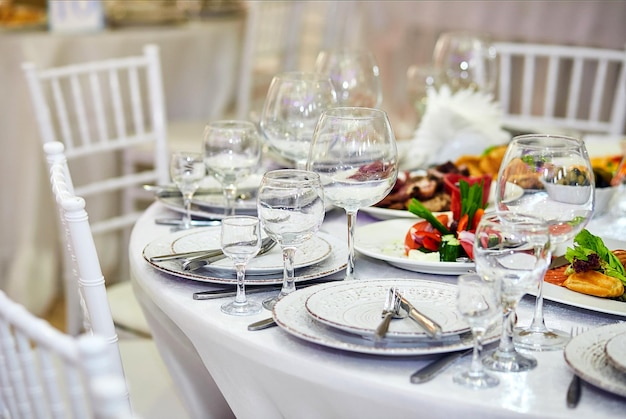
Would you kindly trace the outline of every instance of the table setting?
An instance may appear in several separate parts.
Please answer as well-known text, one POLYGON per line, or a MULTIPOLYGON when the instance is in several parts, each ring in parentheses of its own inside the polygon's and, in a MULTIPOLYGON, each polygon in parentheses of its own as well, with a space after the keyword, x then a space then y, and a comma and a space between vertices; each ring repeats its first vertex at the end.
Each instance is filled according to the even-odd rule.
MULTIPOLYGON (((572 414, 618 417, 626 406, 623 355, 626 313, 622 293, 604 296, 578 290, 567 284, 587 272, 626 282, 626 271, 613 252, 626 248, 626 242, 593 236, 599 218, 593 218, 596 195, 592 163, 583 140, 555 134, 510 135, 499 128, 497 109, 488 96, 442 91, 448 104, 466 101, 486 111, 480 142, 459 150, 458 157, 488 149, 499 151, 496 173, 476 174, 451 162, 432 165, 452 143, 442 143, 437 150, 420 147, 421 156, 410 161, 419 171, 426 163, 433 171, 415 183, 448 195, 448 206, 438 212, 413 196, 398 209, 375 206, 395 193, 408 178, 387 115, 381 109, 320 104, 330 84, 300 72, 274 79, 258 128, 244 147, 239 127, 210 138, 211 123, 204 134, 204 161, 209 178, 231 177, 228 182, 200 179, 186 206, 180 196, 174 205, 158 196, 132 231, 130 260, 137 297, 151 322, 156 340, 162 342, 187 400, 200 417, 212 417, 197 383, 209 381, 218 389, 212 402, 237 417, 377 417, 393 415, 415 416, 427 410, 436 418, 466 414, 472 417, 568 417, 572 414), (213 226, 186 225, 173 231, 155 222, 175 213, 215 222, 213 226), (296 112, 308 96, 316 118, 296 112), (558 268, 567 280, 545 282, 558 268), (566 258, 560 267, 554 266, 558 256, 566 258)), ((445 124, 459 117, 441 118, 450 109, 443 105, 426 110, 422 123, 445 124)), ((476 126, 451 123, 459 148, 476 126)))

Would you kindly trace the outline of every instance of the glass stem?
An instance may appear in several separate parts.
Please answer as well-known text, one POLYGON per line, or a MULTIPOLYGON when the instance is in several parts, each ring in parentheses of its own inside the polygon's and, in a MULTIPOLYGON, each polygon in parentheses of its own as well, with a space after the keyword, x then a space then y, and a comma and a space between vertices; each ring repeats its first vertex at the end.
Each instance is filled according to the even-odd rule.
POLYGON ((539 281, 533 317, 529 330, 533 332, 547 332, 548 330, 545 324, 543 306, 543 278, 545 274, 545 271, 542 273, 539 281))
POLYGON ((183 219, 183 223, 182 228, 185 229, 189 229, 191 226, 191 212, 190 214, 191 209, 190 207, 193 194, 191 193, 184 193, 183 196, 184 205, 185 209, 185 213, 183 219))
POLYGON ((225 216, 235 216, 235 201, 237 190, 236 185, 228 185, 224 187, 223 192, 225 200, 225 216))
POLYGON ((484 370, 483 365, 481 361, 482 343, 482 333, 478 332, 474 332, 474 343, 472 359, 470 367, 470 375, 476 377, 484 375, 484 370))
POLYGON ((502 332, 498 349, 499 352, 502 353, 510 354, 515 352, 515 349, 513 341, 513 331, 515 319, 515 309, 511 308, 506 311, 503 319, 502 328, 502 332))
POLYGON ((237 291, 235 299, 235 304, 242 305, 247 304, 247 299, 245 293, 245 281, 244 283, 245 275, 245 264, 239 263, 235 265, 237 276, 237 291))
POLYGON ((345 279, 348 280, 355 279, 354 273, 355 265, 354 237, 354 233, 357 219, 357 211, 346 210, 347 215, 348 235, 348 261, 346 269, 346 275, 345 279))
POLYGON ((294 276, 294 265, 295 247, 284 247, 283 250, 284 274, 283 277, 284 278, 282 287, 280 293, 281 297, 295 291, 294 276))

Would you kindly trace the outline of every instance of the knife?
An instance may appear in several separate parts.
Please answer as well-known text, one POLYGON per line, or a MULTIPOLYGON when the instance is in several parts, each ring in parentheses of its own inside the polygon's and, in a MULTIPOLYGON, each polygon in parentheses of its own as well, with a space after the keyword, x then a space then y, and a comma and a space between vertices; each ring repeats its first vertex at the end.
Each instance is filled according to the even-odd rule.
MULTIPOLYGON (((193 300, 205 300, 236 296, 236 287, 235 289, 203 291, 193 293, 193 300)), ((246 287, 246 295, 250 294, 274 291, 279 291, 282 287, 282 285, 268 286, 262 285, 260 286, 246 287)), ((320 278, 310 283, 301 283, 297 284, 297 289, 300 289, 324 283, 338 281, 342 281, 342 279, 320 278)))
POLYGON ((469 350, 453 352, 445 355, 413 373, 410 378, 410 382, 414 384, 420 384, 429 381, 453 363, 458 359, 472 352, 474 349, 467 349, 469 350))
MULTIPOLYGON (((155 218, 155 223, 159 225, 182 226, 184 222, 180 219, 176 218, 155 218)), ((193 226, 199 227, 206 226, 217 226, 221 225, 221 220, 208 219, 204 220, 194 220, 192 219, 190 223, 193 226)))
POLYGON ((197 257, 202 256, 209 258, 219 256, 223 254, 222 249, 208 249, 210 250, 205 250, 185 252, 168 254, 159 255, 150 257, 150 262, 159 262, 171 260, 182 259, 193 257, 197 257))
POLYGON ((566 257, 562 255, 552 259, 548 269, 553 269, 568 265, 571 263, 566 259, 566 257))
POLYGON ((410 318, 416 322, 432 337, 437 338, 437 339, 441 337, 442 329, 440 325, 420 312, 404 297, 400 293, 396 291, 396 295, 400 298, 400 305, 403 309, 407 311, 410 318))
POLYGON ((263 319, 259 321, 249 324, 247 328, 249 331, 253 331, 262 330, 270 327, 277 326, 277 325, 272 317, 264 319, 263 319))

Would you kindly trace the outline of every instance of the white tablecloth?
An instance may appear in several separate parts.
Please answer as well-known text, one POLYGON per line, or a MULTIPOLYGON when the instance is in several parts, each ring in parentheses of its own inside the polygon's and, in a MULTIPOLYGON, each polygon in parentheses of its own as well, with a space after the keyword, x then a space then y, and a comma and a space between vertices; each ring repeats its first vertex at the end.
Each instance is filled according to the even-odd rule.
MULTIPOLYGON (((42 32, 0 33, 0 84, 3 90, 0 102, 0 188, 2 195, 0 238, 0 287, 33 311, 41 314, 58 291, 61 254, 61 247, 57 245, 56 222, 57 216, 47 176, 47 171, 30 97, 21 67, 21 62, 30 61, 43 68, 114 57, 140 54, 145 43, 154 43, 160 46, 163 79, 168 121, 217 118, 234 102, 243 24, 242 16, 232 16, 174 26, 129 28, 77 35, 42 32)), ((117 281, 115 268, 119 263, 112 248, 98 250, 108 281, 117 281)), ((80 179, 81 170, 72 174, 74 178, 80 179)), ((95 215, 94 209, 89 208, 90 214, 95 215)))
MULTIPOLYGON (((269 316, 269 312, 247 317, 228 316, 219 310, 224 299, 200 301, 191 299, 193 292, 212 288, 210 284, 186 280, 155 271, 142 257, 142 249, 153 240, 169 232, 168 228, 154 225, 154 217, 170 212, 158 203, 151 206, 133 230, 130 246, 131 273, 135 292, 145 312, 157 344, 195 418, 226 418, 233 414, 238 418, 374 418, 411 417, 448 418, 452 417, 501 418, 505 417, 550 418, 588 417, 621 418, 626 407, 626 400, 584 384, 581 405, 574 411, 565 408, 565 392, 572 375, 564 360, 562 351, 535 353, 539 367, 527 373, 497 374, 502 381, 497 388, 475 392, 452 383, 452 374, 469 365, 468 356, 430 382, 419 385, 410 384, 409 375, 434 357, 386 357, 362 355, 330 349, 302 341, 277 328, 253 332, 246 330, 250 322, 269 316)), ((623 317, 598 313, 546 301, 545 308, 547 325, 569 331, 573 325, 593 327, 623 321, 623 317)), ((420 274, 395 268, 380 261, 361 256, 356 260, 356 273, 362 278, 424 278, 453 283, 456 277, 420 274)), ((344 213, 334 210, 327 214, 322 230, 341 237, 347 234, 344 213)), ((534 298, 525 296, 518 311, 520 324, 524 325, 530 322, 534 298)), ((374 221, 368 216, 360 213, 358 226, 374 221)), ((249 297, 260 300, 268 295, 256 294, 249 297)))

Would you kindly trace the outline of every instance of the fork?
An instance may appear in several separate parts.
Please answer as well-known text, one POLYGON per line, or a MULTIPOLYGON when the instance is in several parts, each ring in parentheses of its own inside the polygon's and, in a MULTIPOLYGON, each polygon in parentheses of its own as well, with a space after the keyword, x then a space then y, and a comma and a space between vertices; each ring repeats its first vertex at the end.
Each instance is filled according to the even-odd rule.
MULTIPOLYGON (((579 376, 575 372, 570 382, 566 395, 566 402, 568 408, 575 408, 578 404, 581 397, 581 381, 579 376)), ((588 328, 576 327, 572 327, 570 333, 572 338, 580 334, 585 332, 588 328)))
POLYGON ((400 312, 400 301, 396 294, 396 288, 394 287, 389 288, 381 315, 382 315, 383 319, 377 327, 375 331, 375 337, 376 341, 380 341, 386 336, 390 323, 393 318, 403 318, 407 315, 400 312))

